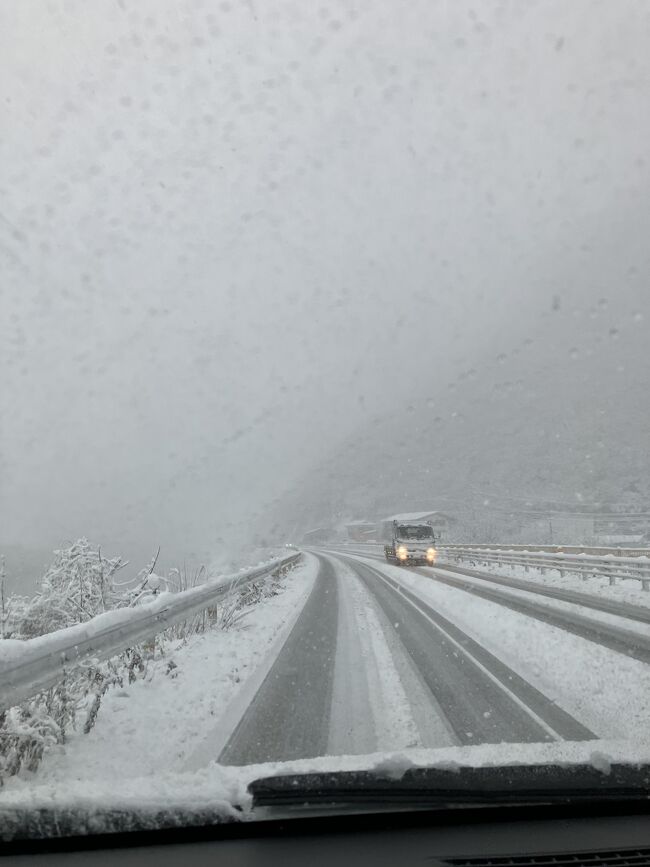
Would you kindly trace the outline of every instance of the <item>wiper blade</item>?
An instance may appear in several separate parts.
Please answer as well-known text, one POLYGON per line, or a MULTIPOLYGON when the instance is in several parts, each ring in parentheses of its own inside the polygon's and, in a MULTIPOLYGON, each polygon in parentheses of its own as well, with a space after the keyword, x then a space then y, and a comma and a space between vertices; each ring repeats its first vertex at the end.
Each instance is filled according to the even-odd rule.
POLYGON ((611 765, 606 773, 590 765, 520 765, 500 767, 422 768, 409 769, 397 779, 393 774, 381 770, 299 774, 270 777, 257 780, 248 786, 253 799, 253 808, 265 806, 360 805, 378 804, 395 806, 454 807, 534 804, 601 800, 650 799, 650 768, 645 765, 611 765))

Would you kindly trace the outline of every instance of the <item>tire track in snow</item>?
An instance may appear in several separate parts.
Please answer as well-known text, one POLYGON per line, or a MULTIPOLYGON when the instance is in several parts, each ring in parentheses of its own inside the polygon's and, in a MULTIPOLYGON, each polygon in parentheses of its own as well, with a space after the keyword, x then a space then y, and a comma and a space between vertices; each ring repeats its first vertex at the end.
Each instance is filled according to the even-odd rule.
MULTIPOLYGON (((447 563, 425 568, 421 573, 431 577, 431 571, 440 572, 448 572, 473 578, 489 583, 577 605, 607 614, 611 614, 641 624, 650 624, 650 608, 583 592, 522 579, 485 572, 447 563)), ((378 552, 356 550, 344 552, 384 563, 386 558, 378 552)))
MULTIPOLYGON (((472 574, 466 569, 467 577, 474 580, 462 580, 462 570, 454 568, 454 575, 445 567, 415 568, 413 572, 446 585, 502 605, 520 613, 564 630, 626 656, 650 664, 650 636, 623 627, 597 620, 581 613, 570 611, 510 593, 505 589, 490 585, 505 585, 508 579, 481 573, 472 574), (486 586, 479 586, 475 581, 479 578, 484 579, 486 586)), ((629 609, 633 607, 623 603, 596 600, 592 598, 588 607, 606 614, 612 614, 645 624, 645 612, 637 610, 638 616, 632 617, 629 609)), ((529 586, 519 587, 511 583, 511 589, 554 598, 558 601, 580 605, 585 604, 567 596, 582 597, 586 594, 529 586)), ((359 556, 383 562, 384 558, 379 555, 365 554, 359 556)), ((526 585, 528 582, 517 582, 526 585)))
POLYGON ((398 582, 369 565, 353 560, 347 560, 374 594, 388 615, 398 626, 399 635, 446 714, 461 743, 547 741, 553 739, 581 740, 596 738, 592 732, 555 704, 505 664, 398 582))
POLYGON ((336 576, 332 565, 319 557, 319 571, 313 588, 289 636, 247 710, 219 756, 219 762, 228 765, 240 765, 314 757, 326 755, 329 735, 338 622, 338 600, 336 576))
POLYGON ((329 750, 331 754, 354 754, 419 747, 441 747, 458 744, 440 708, 400 642, 382 610, 355 571, 338 557, 331 557, 339 580, 339 629, 329 750))
POLYGON ((357 755, 375 752, 377 748, 376 715, 372 711, 371 696, 376 690, 372 670, 362 638, 363 630, 355 609, 353 592, 345 575, 341 574, 340 563, 329 557, 322 557, 336 573, 338 604, 338 625, 330 723, 327 753, 331 755, 357 755))

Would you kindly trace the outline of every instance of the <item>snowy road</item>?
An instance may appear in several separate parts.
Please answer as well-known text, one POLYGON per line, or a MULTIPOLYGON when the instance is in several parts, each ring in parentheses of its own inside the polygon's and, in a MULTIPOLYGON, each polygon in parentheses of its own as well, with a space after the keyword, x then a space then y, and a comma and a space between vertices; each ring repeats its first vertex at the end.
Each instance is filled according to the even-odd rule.
MULTIPOLYGON (((352 554, 319 553, 319 572, 311 594, 281 652, 220 755, 220 763, 237 764, 399 749, 414 746, 438 747, 456 744, 548 742, 554 740, 587 740, 612 734, 613 721, 630 682, 626 666, 642 666, 648 636, 611 622, 590 621, 583 612, 547 606, 485 586, 478 586, 439 570, 405 570, 352 554), (594 700, 587 710, 584 705, 590 694, 590 677, 575 646, 586 653, 596 643, 614 672, 621 668, 619 688, 603 698, 602 684, 593 690, 594 700), (511 623, 517 626, 518 647, 513 654, 512 639, 501 642, 492 625, 486 637, 464 618, 489 621, 496 608, 506 634, 511 623), (573 676, 584 680, 581 689, 566 680, 566 660, 556 665, 557 683, 552 676, 552 656, 559 652, 573 656, 573 676), (533 662, 539 654, 539 635, 547 642, 546 671, 541 674, 533 662), (592 726, 604 707, 602 731, 592 726), (521 630, 528 631, 528 643, 520 644, 521 630), (435 593, 444 594, 444 605, 436 604, 435 593)), ((632 713, 648 718, 644 702, 637 702, 632 713)))
MULTIPOLYGON (((646 610, 639 606, 624 602, 593 596, 588 593, 554 587, 550 587, 539 584, 533 588, 535 594, 580 605, 585 608, 601 611, 617 615, 625 619, 650 624, 650 607, 646 610)), ((449 564, 444 564, 444 571, 472 577, 500 586, 531 592, 531 581, 491 574, 449 564)))
MULTIPOLYGON (((475 571, 445 565, 442 569, 425 567, 413 571, 436 581, 497 603, 547 623, 558 626, 577 635, 650 664, 650 631, 647 625, 650 620, 650 611, 629 604, 591 597, 584 593, 539 587, 531 588, 531 583, 489 575, 475 571), (555 600, 556 604, 549 605, 536 598, 540 596, 555 600)), ((383 557, 371 557, 383 563, 383 557)))
POLYGON ((595 737, 592 733, 551 702, 510 668, 415 594, 373 567, 355 563, 357 572, 398 631, 401 641, 439 705, 443 707, 447 720, 459 743, 537 742, 558 739, 580 740, 595 737))
POLYGON ((284 760, 327 754, 329 723, 334 668, 330 661, 334 659, 336 645, 338 612, 336 575, 330 564, 323 560, 311 593, 284 646, 245 714, 221 753, 221 763, 239 765, 280 759, 284 760))
MULTIPOLYGON (((468 747, 515 760, 526 750, 602 749, 601 743, 645 743, 650 726, 650 667, 645 656, 648 645, 647 606, 630 604, 629 590, 623 602, 588 593, 576 581, 555 587, 443 567, 414 569, 395 566, 372 554, 329 550, 305 555, 304 563, 284 577, 279 592, 252 606, 240 623, 228 630, 211 630, 173 648, 174 677, 165 674, 166 658, 160 659, 146 678, 107 692, 96 724, 89 734, 78 732, 48 753, 37 775, 43 788, 75 785, 86 794, 132 782, 133 793, 147 787, 152 775, 169 774, 171 788, 216 768, 231 774, 233 766, 278 767, 272 763, 346 756, 344 766, 366 755, 455 755, 468 747)), ((13 777, 6 789, 31 797, 31 782, 13 777)))

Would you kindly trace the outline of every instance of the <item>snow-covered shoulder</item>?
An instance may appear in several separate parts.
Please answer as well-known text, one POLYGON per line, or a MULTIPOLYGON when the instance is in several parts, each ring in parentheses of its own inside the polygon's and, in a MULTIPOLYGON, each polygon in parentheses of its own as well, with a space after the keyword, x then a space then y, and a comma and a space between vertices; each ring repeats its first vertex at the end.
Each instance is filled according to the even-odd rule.
MULTIPOLYGON (((185 641, 180 640, 148 668, 144 679, 107 692, 94 728, 88 734, 73 732, 66 743, 53 746, 36 773, 8 778, 0 792, 0 804, 11 802, 13 795, 30 798, 30 792, 49 792, 50 799, 65 801, 79 784, 83 791, 110 794, 111 789, 121 795, 130 791, 132 781, 150 780, 153 790, 164 792, 164 775, 184 772, 199 743, 205 745, 204 765, 216 758, 219 752, 209 749, 222 735, 221 729, 228 707, 275 648, 276 638, 286 622, 301 609, 313 585, 318 566, 315 558, 306 555, 305 562, 279 578, 278 591, 249 607, 230 629, 210 629, 185 641)), ((141 784, 134 781, 135 791, 141 784)))

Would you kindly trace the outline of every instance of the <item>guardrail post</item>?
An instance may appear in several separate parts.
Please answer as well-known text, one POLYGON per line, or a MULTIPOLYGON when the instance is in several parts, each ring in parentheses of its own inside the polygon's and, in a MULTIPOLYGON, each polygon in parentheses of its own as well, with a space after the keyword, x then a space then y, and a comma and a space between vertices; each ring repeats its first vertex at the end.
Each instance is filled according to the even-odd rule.
POLYGON ((602 572, 608 578, 608 582, 609 586, 614 586, 616 583, 616 575, 614 569, 614 567, 610 565, 606 565, 602 572))

